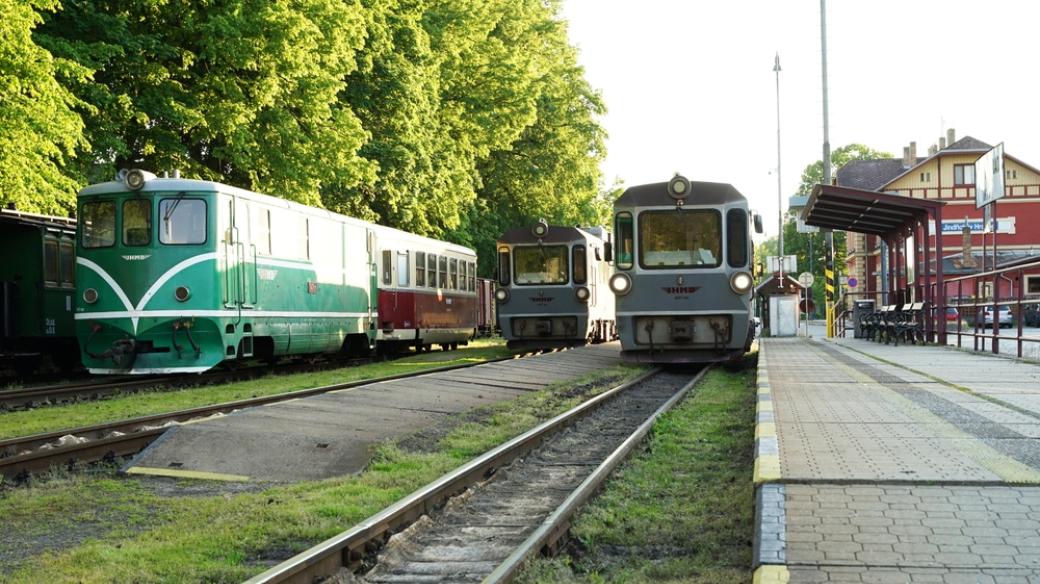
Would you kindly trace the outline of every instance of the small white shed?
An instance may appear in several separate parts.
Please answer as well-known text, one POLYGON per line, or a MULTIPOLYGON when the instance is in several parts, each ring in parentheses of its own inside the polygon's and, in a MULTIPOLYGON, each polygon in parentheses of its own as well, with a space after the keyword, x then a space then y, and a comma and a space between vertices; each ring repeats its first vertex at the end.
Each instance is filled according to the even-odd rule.
POLYGON ((772 337, 797 336, 800 313, 799 304, 802 288, 798 281, 786 274, 781 278, 779 273, 776 273, 756 288, 756 294, 760 295, 765 301, 763 308, 765 312, 763 316, 764 326, 768 328, 772 337))

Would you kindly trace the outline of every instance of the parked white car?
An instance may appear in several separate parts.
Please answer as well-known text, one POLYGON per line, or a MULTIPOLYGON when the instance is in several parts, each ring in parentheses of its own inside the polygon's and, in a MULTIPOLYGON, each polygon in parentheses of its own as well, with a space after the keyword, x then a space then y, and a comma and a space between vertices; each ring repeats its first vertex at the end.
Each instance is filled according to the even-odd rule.
MULTIPOLYGON (((1009 329, 1013 324, 1013 318, 1009 307, 1005 306, 998 306, 998 324, 1000 328, 1008 327, 1009 329)), ((994 321, 993 314, 993 306, 984 306, 980 312, 978 322, 982 325, 992 325, 994 321)))

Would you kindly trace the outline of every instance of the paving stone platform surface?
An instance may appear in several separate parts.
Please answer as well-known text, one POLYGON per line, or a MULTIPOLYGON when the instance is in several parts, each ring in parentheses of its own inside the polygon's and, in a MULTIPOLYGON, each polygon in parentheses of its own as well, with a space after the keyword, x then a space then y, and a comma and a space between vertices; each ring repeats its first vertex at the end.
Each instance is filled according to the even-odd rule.
POLYGON ((763 445, 775 440, 779 469, 759 486, 756 503, 756 560, 762 581, 819 582, 1017 582, 1040 583, 1040 404, 1040 366, 940 347, 886 346, 862 340, 793 339, 764 339, 760 346, 759 457, 771 454, 763 445))
POLYGON ((409 435, 459 412, 508 400, 561 381, 570 380, 619 363, 619 343, 609 343, 393 381, 379 382, 324 394, 242 410, 231 414, 172 428, 127 465, 126 470, 132 473, 258 481, 288 481, 311 480, 358 472, 368 464, 373 448, 389 438, 409 435))

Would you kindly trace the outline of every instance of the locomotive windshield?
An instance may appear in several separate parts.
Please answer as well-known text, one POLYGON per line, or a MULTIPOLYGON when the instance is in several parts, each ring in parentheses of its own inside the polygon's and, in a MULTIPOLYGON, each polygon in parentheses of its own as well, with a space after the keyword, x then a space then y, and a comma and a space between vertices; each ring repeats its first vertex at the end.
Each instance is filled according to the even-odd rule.
POLYGON ((564 246, 516 246, 514 250, 515 283, 519 285, 550 284, 564 284, 568 282, 568 248, 564 246))
POLYGON ((116 234, 116 209, 114 201, 91 201, 82 204, 80 212, 81 222, 82 244, 84 248, 95 248, 108 247, 115 244, 116 234))
POLYGON ((721 265, 722 250, 721 223, 721 216, 718 211, 706 209, 677 212, 673 211, 650 211, 641 213, 639 217, 639 258, 641 267, 645 269, 678 268, 712 268, 721 265))
POLYGON ((200 244, 206 242, 207 230, 207 207, 205 201, 197 199, 184 199, 183 194, 177 198, 161 200, 159 209, 161 218, 160 241, 165 244, 200 244))

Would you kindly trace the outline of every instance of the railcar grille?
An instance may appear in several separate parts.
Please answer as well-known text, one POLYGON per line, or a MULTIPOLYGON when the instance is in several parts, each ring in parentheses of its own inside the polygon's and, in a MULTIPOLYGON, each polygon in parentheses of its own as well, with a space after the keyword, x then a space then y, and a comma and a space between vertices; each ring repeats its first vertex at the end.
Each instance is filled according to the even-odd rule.
POLYGON ((656 315, 654 316, 641 316, 634 319, 636 344, 659 346, 676 345, 706 347, 726 346, 730 343, 732 336, 732 315, 698 315, 680 316, 656 315))
POLYGON ((515 338, 574 338, 577 334, 577 316, 563 316, 561 317, 515 317, 511 319, 511 329, 515 338))

